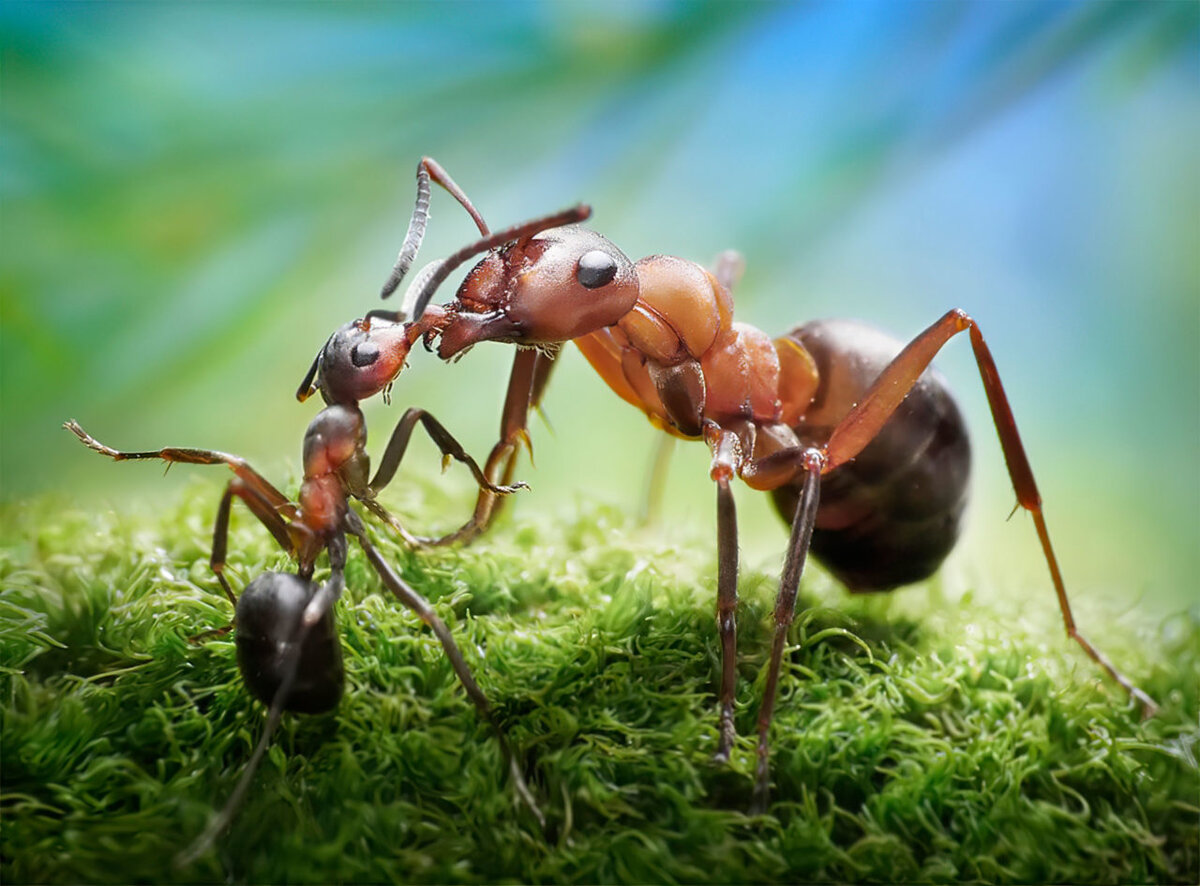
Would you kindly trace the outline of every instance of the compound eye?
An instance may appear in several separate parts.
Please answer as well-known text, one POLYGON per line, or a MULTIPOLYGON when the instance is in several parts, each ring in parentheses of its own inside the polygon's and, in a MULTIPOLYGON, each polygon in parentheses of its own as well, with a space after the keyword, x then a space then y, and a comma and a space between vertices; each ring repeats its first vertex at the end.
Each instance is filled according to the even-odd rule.
POLYGON ((601 250, 591 250, 580 257, 576 274, 578 282, 587 289, 595 289, 603 286, 612 281, 616 275, 618 267, 616 260, 609 254, 601 250))
POLYGON ((360 368, 368 366, 376 362, 380 355, 380 351, 378 346, 371 342, 361 342, 353 347, 351 354, 351 358, 353 365, 360 368))

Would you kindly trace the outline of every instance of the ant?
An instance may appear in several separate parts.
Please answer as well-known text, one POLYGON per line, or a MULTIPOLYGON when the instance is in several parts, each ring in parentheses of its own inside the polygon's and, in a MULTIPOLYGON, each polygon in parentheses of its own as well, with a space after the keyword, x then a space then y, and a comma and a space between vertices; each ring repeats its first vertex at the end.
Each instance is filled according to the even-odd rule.
POLYGON ((366 450, 366 424, 357 402, 385 390, 403 367, 406 355, 421 329, 378 321, 347 323, 328 340, 305 383, 320 390, 327 404, 310 423, 303 442, 304 476, 296 503, 291 501, 238 456, 212 450, 170 447, 152 451, 121 451, 102 444, 72 419, 63 425, 87 447, 114 460, 159 459, 169 463, 226 464, 234 473, 219 503, 213 534, 210 566, 236 611, 233 625, 192 638, 235 631, 239 668, 250 692, 270 708, 266 726, 240 780, 223 810, 178 862, 182 865, 200 856, 231 821, 284 710, 315 714, 333 709, 342 697, 344 673, 333 608, 343 589, 348 535, 354 537, 385 586, 433 631, 479 715, 493 726, 508 763, 516 793, 544 828, 545 822, 488 703, 445 623, 422 596, 399 577, 370 541, 363 521, 349 505, 351 497, 399 531, 407 541, 418 543, 375 499, 395 475, 416 425, 420 423, 441 451, 446 464, 452 458, 466 465, 488 495, 508 495, 525 484, 494 485, 458 442, 433 416, 421 409, 409 408, 397 423, 374 477, 368 482, 370 460, 366 450), (267 572, 254 579, 238 597, 224 575, 232 498, 238 497, 297 563, 297 573, 267 572), (312 580, 316 559, 327 551, 331 576, 320 586, 312 580))
MULTIPOLYGON (((1046 526, 1041 498, 996 366, 978 324, 961 309, 950 310, 906 345, 863 323, 830 319, 806 323, 774 339, 753 326, 734 321, 731 291, 741 268, 736 252, 723 254, 712 271, 686 259, 657 254, 633 263, 604 236, 576 225, 591 214, 582 206, 557 214, 554 225, 536 221, 509 229, 503 243, 488 235, 476 211, 469 209, 485 237, 424 270, 409 288, 401 310, 370 315, 399 322, 409 315, 442 360, 456 359, 481 341, 507 342, 518 346, 502 413, 501 434, 483 469, 489 480, 509 480, 520 443, 528 444, 528 414, 538 406, 561 345, 572 340, 615 394, 644 412, 651 424, 675 438, 704 440, 712 453, 710 476, 717 486, 717 621, 722 650, 717 761, 728 761, 734 737, 738 544, 732 480, 738 476, 753 489, 769 492, 791 532, 774 611, 774 634, 758 722, 757 762, 752 811, 764 811, 769 798, 768 738, 786 635, 794 617, 799 581, 809 550, 853 592, 886 591, 932 576, 955 543, 965 505, 970 451, 963 419, 943 379, 929 367, 934 355, 959 332, 968 334, 1019 506, 1031 512, 1068 634, 1150 717, 1157 706, 1078 631, 1046 526), (467 274, 452 302, 430 307, 434 293, 456 267, 478 253, 487 253, 467 274)), ((438 542, 469 540, 487 527, 500 500, 483 486, 471 521, 438 542)), ((385 299, 397 288, 395 273, 380 293, 385 299)), ((423 212, 420 195, 410 230, 423 212)))

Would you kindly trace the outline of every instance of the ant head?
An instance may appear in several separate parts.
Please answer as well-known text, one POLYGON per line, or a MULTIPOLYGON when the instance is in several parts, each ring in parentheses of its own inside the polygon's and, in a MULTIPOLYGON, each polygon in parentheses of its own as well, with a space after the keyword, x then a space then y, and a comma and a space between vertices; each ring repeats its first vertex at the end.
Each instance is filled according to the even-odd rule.
POLYGON ((412 344, 408 325, 376 318, 352 321, 339 329, 329 338, 297 392, 297 398, 302 401, 319 389, 326 404, 354 404, 384 390, 402 370, 412 344))
POLYGON ((489 253, 466 277, 457 294, 455 320, 443 330, 438 355, 445 359, 480 341, 500 341, 530 345, 562 343, 615 323, 634 306, 639 292, 638 279, 629 259, 602 235, 576 226, 554 228, 511 242, 489 253))

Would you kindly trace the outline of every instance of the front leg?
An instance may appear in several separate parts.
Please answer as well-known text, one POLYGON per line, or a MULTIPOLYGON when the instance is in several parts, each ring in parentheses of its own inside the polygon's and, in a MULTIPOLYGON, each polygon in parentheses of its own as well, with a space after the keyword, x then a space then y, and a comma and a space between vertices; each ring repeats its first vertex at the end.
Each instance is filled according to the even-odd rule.
POLYGON ((156 459, 172 463, 203 464, 224 464, 263 500, 289 520, 297 519, 299 512, 297 507, 240 457, 214 450, 185 447, 169 447, 148 451, 124 451, 114 449, 98 441, 84 430, 73 418, 62 424, 64 428, 72 433, 87 447, 116 461, 156 459))
MULTIPOLYGON (((517 352, 502 415, 500 440, 489 455, 486 472, 489 478, 505 485, 511 484, 521 443, 532 454, 532 444, 528 429, 530 411, 539 410, 552 372, 555 367, 561 348, 555 345, 553 348, 534 350, 527 384, 524 363, 518 369, 518 360, 524 352, 517 352)), ((495 499, 488 520, 488 524, 498 516, 504 505, 504 499, 495 499)), ((481 529, 486 529, 487 523, 481 529)))
POLYGON ((736 683, 737 646, 736 625, 738 554, 736 511, 731 484, 741 460, 741 445, 735 432, 722 429, 713 422, 705 427, 705 438, 713 454, 710 473, 717 486, 718 524, 717 528, 718 554, 717 610, 716 617, 721 646, 721 682, 718 705, 719 738, 714 760, 727 763, 736 734, 733 712, 736 683))
MULTIPOLYGON (((199 448, 169 447, 148 451, 125 451, 113 449, 92 437, 75 420, 69 420, 62 426, 72 433, 88 448, 115 461, 158 459, 169 463, 208 464, 225 464, 237 475, 228 484, 219 504, 213 532, 210 566, 230 602, 236 606, 236 598, 224 574, 232 497, 240 497, 254 515, 272 535, 283 550, 294 556, 298 555, 308 539, 308 533, 298 521, 299 508, 241 458, 227 453, 199 448)), ((209 636, 212 632, 206 632, 192 639, 209 636)))
POLYGON ((727 761, 734 736, 733 704, 736 676, 736 629, 737 531, 730 482, 737 475, 752 485, 777 482, 781 478, 804 477, 774 610, 775 629, 762 701, 759 709, 756 775, 751 814, 764 812, 769 796, 769 735, 787 633, 794 619, 799 583, 807 557, 819 501, 819 483, 825 456, 818 450, 802 448, 786 429, 762 427, 746 422, 735 422, 728 428, 706 420, 703 434, 713 454, 711 476, 718 485, 718 623, 722 644, 722 678, 719 702, 720 738, 716 760, 727 761))
POLYGON ((530 410, 538 406, 555 363, 555 355, 532 349, 521 349, 515 355, 502 414, 500 438, 491 451, 482 471, 486 483, 481 483, 474 511, 471 518, 460 529, 438 538, 425 540, 427 545, 443 545, 470 541, 486 530, 499 511, 500 499, 498 492, 509 488, 520 444, 529 446, 528 421, 530 410))
POLYGON ((480 495, 500 496, 509 494, 526 487, 523 483, 500 485, 493 483, 485 472, 441 423, 425 410, 415 407, 407 410, 396 425, 375 475, 365 489, 351 489, 352 493, 370 510, 392 527, 406 543, 416 547, 443 544, 455 539, 450 535, 441 538, 412 535, 376 500, 376 495, 391 482, 403 458, 415 427, 419 422, 442 453, 444 464, 453 458, 468 467, 480 488, 480 495))

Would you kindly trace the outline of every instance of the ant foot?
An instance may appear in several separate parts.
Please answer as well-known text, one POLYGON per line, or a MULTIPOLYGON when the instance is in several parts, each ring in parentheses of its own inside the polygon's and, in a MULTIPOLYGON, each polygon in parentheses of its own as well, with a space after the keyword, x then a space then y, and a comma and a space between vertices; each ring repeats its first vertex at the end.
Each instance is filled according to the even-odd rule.
POLYGON ((504 495, 509 495, 522 490, 526 490, 530 488, 525 482, 518 481, 508 485, 498 485, 488 484, 487 489, 495 494, 504 495))

